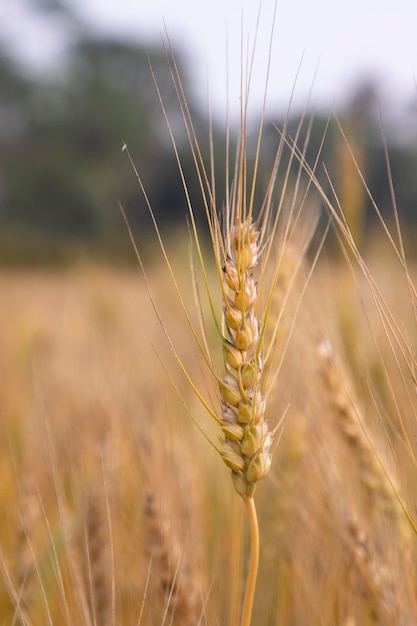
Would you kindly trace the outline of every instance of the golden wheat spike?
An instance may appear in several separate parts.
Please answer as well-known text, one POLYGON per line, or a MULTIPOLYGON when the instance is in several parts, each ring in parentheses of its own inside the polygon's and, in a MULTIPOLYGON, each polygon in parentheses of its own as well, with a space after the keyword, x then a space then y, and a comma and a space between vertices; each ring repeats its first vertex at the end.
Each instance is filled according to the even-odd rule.
POLYGON ((222 406, 222 427, 224 436, 222 454, 223 460, 232 471, 233 483, 237 492, 244 497, 252 497, 255 491, 256 484, 269 470, 271 463, 270 447, 273 435, 268 430, 265 412, 266 403, 261 387, 262 359, 262 349, 260 345, 259 321, 256 313, 257 295, 257 288, 253 273, 257 264, 259 255, 258 244, 259 232, 249 218, 243 222, 238 218, 230 230, 230 241, 226 242, 228 247, 228 256, 224 267, 223 308, 225 334, 223 338, 226 375, 220 382, 220 390, 222 406))

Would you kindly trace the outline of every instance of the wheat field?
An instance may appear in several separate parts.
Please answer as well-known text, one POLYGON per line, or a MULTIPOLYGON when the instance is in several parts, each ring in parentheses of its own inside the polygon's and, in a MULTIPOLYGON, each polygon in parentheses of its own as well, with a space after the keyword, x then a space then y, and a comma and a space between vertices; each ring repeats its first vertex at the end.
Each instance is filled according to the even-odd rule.
POLYGON ((306 162, 307 141, 301 146, 282 129, 276 133, 277 151, 266 175, 260 164, 265 111, 261 113, 254 147, 248 147, 247 84, 243 79, 241 127, 234 156, 226 137, 226 189, 216 196, 213 143, 207 164, 202 155, 175 63, 168 45, 168 62, 201 192, 199 208, 192 204, 173 130, 156 84, 184 191, 184 229, 163 240, 158 224, 157 207, 153 207, 127 146, 123 146, 138 182, 138 195, 154 223, 154 238, 126 229, 126 245, 137 251, 138 267, 120 268, 85 262, 57 270, 2 269, 0 273, 0 559, 0 624, 91 626, 410 626, 417 623, 415 490, 416 370, 415 346, 417 327, 414 260, 407 258, 394 204, 392 224, 386 224, 374 206, 376 227, 362 240, 357 225, 365 216, 353 212, 369 194, 349 142, 341 131, 345 187, 338 196, 329 179, 326 187, 317 179, 315 166, 306 162), (198 209, 206 218, 208 232, 200 232, 198 209), (281 172, 281 156, 286 149, 288 158, 281 172))
MULTIPOLYGON (((155 314, 139 271, 112 269, 92 265, 51 272, 9 270, 1 272, 1 391, 0 514, 1 560, 0 614, 2 624, 238 624, 248 540, 243 507, 233 488, 228 471, 191 420, 190 413, 212 437, 218 436, 178 367, 155 314)), ((309 285, 278 376, 270 407, 272 425, 284 419, 269 475, 260 482, 257 493, 260 530, 260 564, 252 624, 321 625, 414 624, 417 618, 415 583, 414 476, 415 387, 412 350, 416 327, 404 272, 389 245, 384 255, 379 242, 368 260, 392 316, 388 329, 370 293, 370 283, 359 275, 355 281, 344 260, 323 254, 309 285), (405 347, 395 341, 401 332, 405 347)), ((216 383, 206 374, 172 290, 172 282, 164 264, 155 263, 147 274, 171 337, 181 349, 181 358, 209 399, 218 395, 216 383)), ((280 325, 283 336, 295 313, 290 299, 280 325)), ((186 274, 187 256, 181 252, 175 262, 186 274)), ((277 291, 279 300, 286 288, 284 271, 277 291)), ((187 283, 189 304, 194 303, 191 282, 187 283)), ((291 289, 297 302, 297 284, 291 289)))

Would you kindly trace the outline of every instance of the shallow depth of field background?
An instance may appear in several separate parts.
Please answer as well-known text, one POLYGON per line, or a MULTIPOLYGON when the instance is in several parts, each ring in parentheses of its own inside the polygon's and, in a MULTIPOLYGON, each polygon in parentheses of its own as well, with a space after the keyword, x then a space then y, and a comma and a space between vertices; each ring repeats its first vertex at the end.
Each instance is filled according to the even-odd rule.
MULTIPOLYGON (((71 33, 67 54, 57 71, 32 74, 12 57, 4 44, 0 54, 0 624, 237 624, 247 543, 244 515, 225 466, 192 422, 190 412, 213 440, 219 436, 177 366, 149 299, 117 201, 121 201, 144 260, 157 305, 178 352, 206 397, 216 403, 216 385, 204 368, 177 301, 153 231, 147 208, 121 144, 127 142, 166 241, 191 315, 197 320, 190 269, 184 192, 150 69, 150 62, 173 129, 201 234, 205 228, 201 197, 163 47, 158 43, 140 45, 93 31, 66 3, 32 3, 39 20, 60 19, 71 33), (169 585, 178 578, 175 614, 164 615, 169 585)), ((415 577, 417 539, 405 512, 415 520, 415 301, 405 271, 371 204, 370 193, 398 243, 384 143, 387 147, 411 282, 415 276, 417 138, 413 100, 392 102, 382 131, 379 104, 382 98, 378 78, 360 76, 337 111, 338 121, 322 109, 309 108, 299 139, 301 147, 310 131, 306 160, 311 165, 321 151, 317 177, 330 193, 329 177, 390 314, 383 316, 351 254, 342 253, 335 230, 331 229, 304 298, 270 406, 272 425, 286 417, 270 474, 258 488, 261 535, 261 563, 253 624, 269 626, 412 624, 417 620, 415 577), (368 194, 353 160, 362 170, 368 194)), ((209 156, 208 119, 180 46, 174 49, 204 159, 209 156)), ((302 271, 285 299, 288 284, 285 264, 274 306, 285 304, 280 340, 285 343, 313 257, 307 253, 302 271)), ((285 109, 267 112, 259 184, 264 184, 285 122, 285 109)), ((225 194, 225 124, 213 117, 217 195, 225 194)), ((288 136, 295 136, 303 111, 297 106, 288 118, 288 136)), ((249 121, 249 139, 255 141, 260 111, 255 106, 249 121)), ((299 253, 295 247, 286 258, 290 274, 299 253)), ((216 341, 215 325, 207 327, 208 338, 216 341)), ((326 227, 325 207, 318 233, 326 227)))
MULTIPOLYGON (((0 31, 0 229, 2 262, 43 261, 52 265, 82 256, 110 255, 116 260, 132 259, 117 202, 121 201, 133 226, 143 230, 150 226, 135 178, 120 147, 127 142, 162 227, 184 229, 184 196, 166 126, 150 69, 151 65, 173 127, 193 201, 198 203, 200 194, 161 39, 164 12, 151 34, 140 36, 149 16, 145 8, 143 22, 133 16, 124 36, 121 28, 123 3, 111 31, 108 2, 94 21, 86 3, 83 10, 75 3, 54 0, 11 3, 7 0, 1 9, 3 27, 0 31)), ((312 21, 307 40, 300 49, 299 39, 305 31, 304 21, 298 34, 289 38, 278 7, 274 45, 289 40, 288 49, 273 46, 263 148, 264 162, 271 162, 289 106, 289 132, 292 136, 305 109, 315 117, 307 156, 310 164, 317 154, 333 103, 374 198, 385 215, 392 208, 382 146, 380 110, 386 136, 401 220, 415 221, 416 108, 413 49, 407 57, 413 13, 401 2, 392 14, 383 7, 371 14, 352 3, 351 14, 346 10, 346 24, 356 17, 360 25, 350 37, 340 26, 337 15, 318 5, 317 25, 312 21), (345 55, 336 71, 329 61, 337 55, 337 39, 345 55), (360 64, 347 42, 353 40, 363 50, 360 64), (387 65, 386 70, 375 64, 375 50, 387 65), (277 94, 279 84, 285 84, 285 92, 277 94), (332 88, 324 79, 333 75, 332 88), (289 104, 294 83, 294 100, 289 104)), ((240 12, 233 2, 213 30, 213 48, 219 51, 218 66, 208 65, 192 47, 194 39, 178 34, 179 19, 174 20, 172 43, 203 155, 208 154, 208 101, 211 105, 219 193, 224 195, 226 103, 219 104, 218 91, 229 100, 232 129, 232 151, 238 122, 240 63, 240 12), (225 87, 229 62, 229 90, 225 87), (230 36, 228 54, 226 48, 228 29, 230 36), (210 98, 210 83, 215 94, 210 98)), ((267 1, 261 14, 251 86, 249 133, 255 136, 261 110, 274 5, 267 1)), ((322 178, 324 162, 340 194, 350 185, 340 136, 333 120, 327 131, 318 172, 322 178)), ((243 53, 251 57, 251 47, 255 44, 256 10, 243 6, 243 53)), ((369 203, 364 208, 365 220, 370 219, 369 203)), ((187 12, 183 24, 190 29, 187 12)), ((165 25, 171 38, 170 24, 165 25)))

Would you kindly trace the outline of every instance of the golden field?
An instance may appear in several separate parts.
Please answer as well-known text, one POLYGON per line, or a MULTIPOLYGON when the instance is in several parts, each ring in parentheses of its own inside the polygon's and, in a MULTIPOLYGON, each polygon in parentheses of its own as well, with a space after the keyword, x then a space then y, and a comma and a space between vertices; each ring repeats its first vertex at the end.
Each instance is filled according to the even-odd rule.
MULTIPOLYGON (((235 626, 239 620, 248 540, 243 505, 233 488, 228 471, 194 423, 214 442, 219 435, 185 379, 154 310, 139 270, 86 265, 54 271, 3 270, 0 274, 1 307, 0 312, 0 566, 0 624, 191 625, 235 626)), ((409 625, 417 623, 415 504, 415 445, 416 415, 414 353, 416 334, 414 294, 390 244, 369 252, 368 264, 379 291, 356 270, 350 272, 347 262, 323 252, 301 303, 299 299, 306 272, 298 276, 287 299, 285 265, 277 287, 271 318, 282 312, 277 351, 283 358, 268 406, 270 424, 280 424, 270 473, 260 482, 257 494, 261 542, 260 563, 252 624, 266 626, 326 626, 409 625)), ((206 370, 181 310, 165 265, 155 263, 146 273, 157 307, 175 347, 197 387, 211 405, 218 403, 218 386, 206 370)), ((185 243, 175 260, 188 311, 196 311, 185 243)), ((205 328, 217 351, 215 328, 205 328)))
POLYGON ((227 99, 224 124, 208 101, 205 115, 182 53, 177 59, 164 25, 161 50, 94 36, 87 23, 48 10, 66 4, 48 2, 44 16, 69 24, 68 57, 55 77, 31 78, 3 60, 8 90, 19 92, 5 109, 4 168, 1 172, 0 315, 0 626, 415 626, 417 622, 417 444, 417 308, 413 165, 416 151, 409 111, 389 107, 386 128, 374 83, 363 82, 328 112, 314 106, 313 83, 304 110, 297 103, 299 64, 288 106, 268 105, 268 85, 281 80, 272 63, 279 24, 278 2, 264 30, 260 11, 251 36, 241 15, 240 77, 225 71, 227 99), (265 84, 264 100, 251 110, 255 73, 265 84), (257 62, 257 46, 265 57, 261 73, 257 62))

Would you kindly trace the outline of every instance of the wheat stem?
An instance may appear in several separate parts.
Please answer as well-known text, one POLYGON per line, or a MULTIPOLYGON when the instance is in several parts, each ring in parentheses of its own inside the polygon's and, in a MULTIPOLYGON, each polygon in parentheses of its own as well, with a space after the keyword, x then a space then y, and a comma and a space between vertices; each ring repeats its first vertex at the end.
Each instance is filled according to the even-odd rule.
POLYGON ((257 578, 259 558, 259 529, 255 502, 253 497, 247 497, 245 500, 247 508, 250 530, 250 552, 249 565, 245 591, 241 622, 241 626, 250 626, 252 613, 255 590, 257 578))

